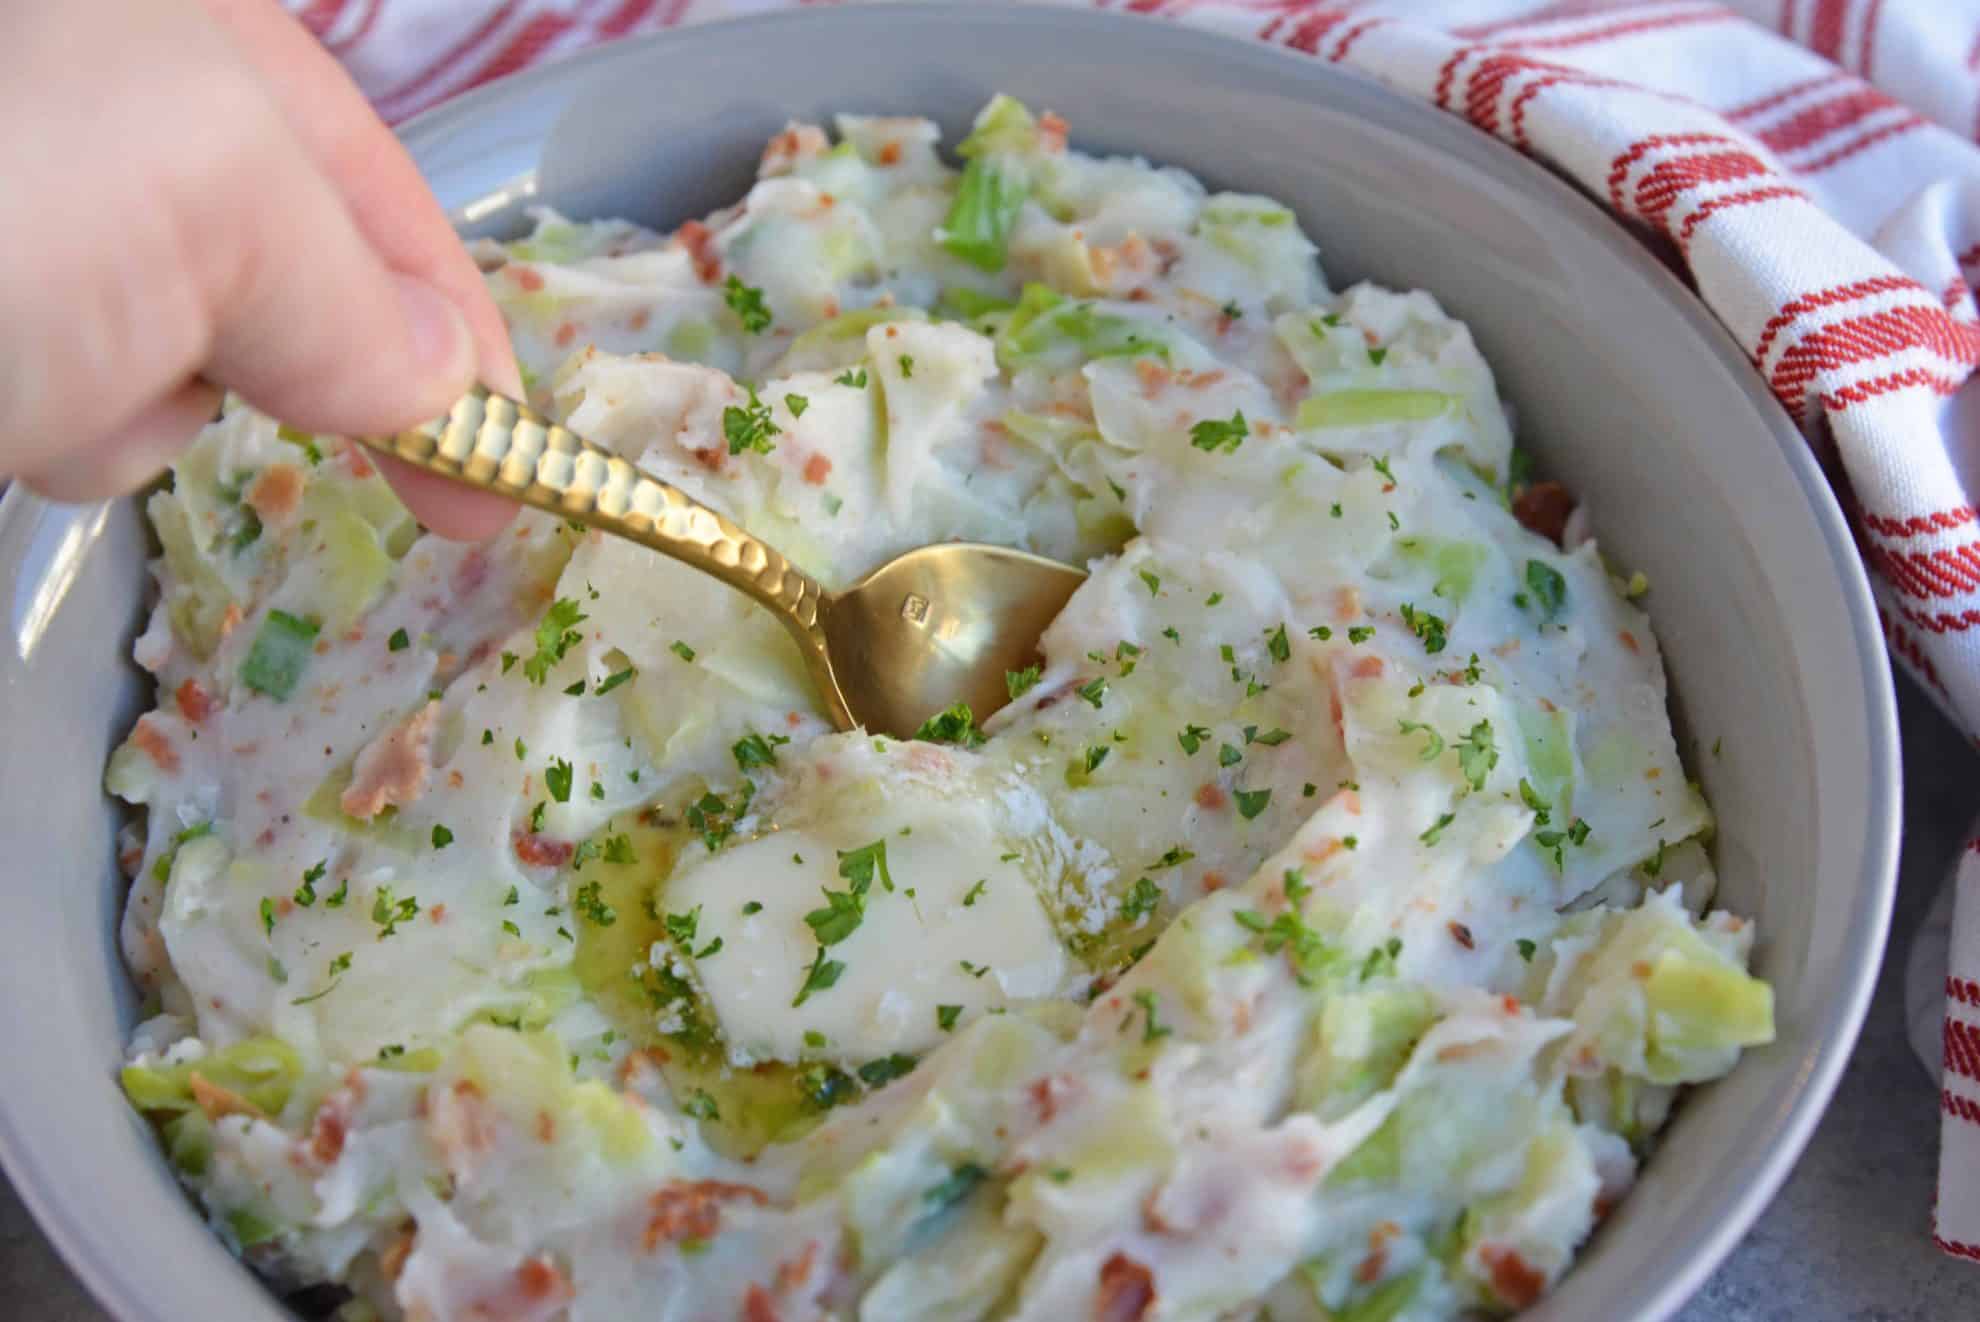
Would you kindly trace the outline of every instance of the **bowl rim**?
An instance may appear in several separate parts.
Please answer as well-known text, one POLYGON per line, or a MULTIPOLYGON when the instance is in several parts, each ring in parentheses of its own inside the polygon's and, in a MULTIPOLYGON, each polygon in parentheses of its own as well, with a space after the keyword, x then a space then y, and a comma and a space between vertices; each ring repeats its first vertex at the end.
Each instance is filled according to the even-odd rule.
MULTIPOLYGON (((1872 589, 1844 514, 1809 445, 1756 375, 1736 340, 1695 292, 1575 184, 1490 134, 1368 77, 1282 46, 1189 26, 1035 0, 992 6, 964 6, 937 0, 892 0, 772 11, 658 31, 597 46, 471 89, 400 124, 395 132, 415 160, 447 140, 459 125, 548 86, 581 83, 616 64, 640 61, 650 47, 743 41, 759 30, 860 23, 990 24, 1038 30, 1088 29, 1142 43, 1151 50, 1270 68, 1281 74, 1294 63, 1315 81, 1347 80, 1399 130, 1551 198, 1553 212, 1658 290, 1668 307, 1705 339, 1748 397, 1802 490, 1807 510, 1844 583, 1838 621, 1857 661, 1867 729, 1863 856, 1859 862, 1847 975, 1828 998, 1785 1106, 1771 1120, 1772 1140, 1719 1177, 1725 1190, 1713 1206, 1701 1208, 1687 1246, 1644 1300, 1636 1322, 1659 1322, 1678 1310, 1736 1246, 1791 1173, 1820 1120, 1853 1053, 1882 967, 1896 886, 1901 827, 1902 789, 1894 681, 1872 589)), ((91 1297, 119 1322, 178 1322, 159 1308, 157 1281, 139 1282, 108 1236, 75 1217, 60 1195, 59 1153, 39 1154, 21 1131, 0 1088, 0 1166, 42 1232, 91 1297)), ((14 524, 62 509, 15 482, 0 494, 0 539, 14 524)))

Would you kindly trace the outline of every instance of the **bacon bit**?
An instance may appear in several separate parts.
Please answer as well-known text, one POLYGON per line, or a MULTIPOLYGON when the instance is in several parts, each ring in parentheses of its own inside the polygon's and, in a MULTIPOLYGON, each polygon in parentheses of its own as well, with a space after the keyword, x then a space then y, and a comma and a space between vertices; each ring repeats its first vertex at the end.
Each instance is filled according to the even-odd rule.
POLYGON ((764 150, 760 159, 759 176, 770 177, 789 173, 799 161, 819 155, 827 148, 827 142, 823 131, 818 126, 793 124, 771 138, 764 150))
MULTIPOLYGON (((1303 850, 1303 857, 1311 864, 1323 863, 1337 853, 1342 851, 1344 847, 1339 839, 1334 837, 1325 837, 1303 850)), ((1275 887, 1283 896, 1283 883, 1274 883, 1275 887)))
POLYGON ((1512 502, 1512 514, 1522 526, 1560 546, 1567 521, 1577 502, 1562 484, 1551 480, 1530 485, 1516 495, 1512 502))
POLYGON ((881 146, 876 155, 877 163, 884 167, 890 167, 898 164, 902 158, 903 150, 899 140, 887 142, 881 146))
POLYGON ((1453 938, 1459 945, 1468 950, 1475 949, 1475 943, 1470 929, 1465 925, 1453 920, 1448 925, 1449 932, 1453 938))
POLYGON ((1229 885, 1228 879, 1218 870, 1210 870, 1205 872, 1202 878, 1202 885, 1206 893, 1220 891, 1229 885))
POLYGON ((125 846, 118 852, 118 865, 127 878, 134 877, 143 857, 143 850, 141 846, 134 843, 125 846))
POLYGON ((381 1272, 388 1281, 397 1281, 414 1246, 416 1235, 410 1224, 397 1231, 394 1240, 378 1253, 378 1264, 381 1272))
POLYGON ((1519 652, 1521 648, 1519 639, 1514 638, 1492 648, 1493 653, 1502 658, 1509 658, 1519 652))
POLYGON ((548 1258, 539 1256, 525 1261, 516 1270, 516 1288, 525 1300, 538 1303, 550 1302, 553 1298, 559 1303, 568 1302, 574 1293, 568 1279, 548 1258))
POLYGON ((833 465, 829 457, 821 453, 813 453, 805 462, 802 472, 803 481, 813 485, 823 485, 832 470, 833 465))
POLYGON ((922 773, 941 776, 951 773, 955 766, 953 758, 938 745, 916 740, 908 745, 905 759, 909 768, 922 773))
POLYGON ((1134 369, 1139 380, 1144 398, 1153 399, 1173 381, 1173 373, 1159 362, 1150 358, 1137 358, 1134 364, 1134 369))
POLYGON ((1653 767, 1645 771, 1644 778, 1648 781, 1654 781, 1660 779, 1662 772, 1661 768, 1653 767))
POLYGON ((577 328, 572 322, 566 321, 559 325, 553 336, 553 343, 560 348, 567 347, 575 340, 577 333, 577 328))
POLYGON ((464 774, 458 770, 449 772, 448 779, 449 788, 459 789, 463 788, 465 783, 464 774))
POLYGON ((1350 623, 1362 615, 1362 603, 1358 590, 1351 586, 1340 586, 1335 593, 1335 603, 1336 621, 1343 624, 1350 623))
POLYGON ((1252 1001, 1240 1001, 1234 1004, 1232 1014, 1232 1025, 1234 1034, 1241 1036, 1248 1032, 1252 1024, 1252 1001))
POLYGON ((776 1270, 775 1289, 781 1295, 789 1295, 801 1289, 810 1279, 820 1247, 817 1239, 808 1242, 798 1257, 780 1262, 776 1270))
POLYGON ((1222 808, 1227 800, 1221 788, 1213 782, 1204 782, 1195 793, 1194 798, 1197 805, 1208 810, 1217 810, 1222 808))
POLYGON ((1189 389, 1206 389, 1224 380, 1227 375, 1222 369, 1203 372, 1185 372, 1183 382, 1189 389))
POLYGON ((330 1095, 317 1110, 307 1142, 308 1155, 319 1165, 326 1167, 336 1162, 344 1149, 349 1129, 348 1107, 352 1101, 346 1093, 338 1092, 330 1095))
POLYGON ((1383 672, 1385 667, 1384 659, 1379 655, 1370 654, 1359 658, 1352 666, 1350 672, 1355 678, 1366 679, 1378 678, 1383 672))
POLYGON ((1354 1278, 1360 1285, 1371 1285, 1381 1279, 1386 1268, 1388 1255, 1385 1247, 1378 1247, 1361 1261, 1354 1273, 1354 1278))
POLYGON ((714 284, 722 277, 722 263, 719 255, 713 249, 713 233, 704 222, 691 220, 681 224, 674 237, 686 250, 690 256, 697 275, 704 283, 714 284))
POLYGON ((1630 630, 1621 630, 1618 634, 1618 638, 1624 648, 1633 654, 1640 653, 1640 644, 1630 630))
POLYGON ((169 774, 178 772, 181 765, 179 755, 167 735, 148 715, 139 719, 129 739, 154 762, 160 770, 169 774))
POLYGON ((343 813, 359 820, 371 820, 387 806, 406 806, 425 794, 431 763, 431 744, 440 709, 439 702, 431 700, 384 735, 366 746, 356 758, 352 781, 339 799, 343 813))
POLYGON ((1618 1200, 1614 1195, 1605 1192, 1597 1194, 1592 1203, 1592 1213, 1594 1220, 1598 1223, 1602 1222, 1613 1212, 1618 1200))
POLYGON ((272 526, 286 525, 299 509, 305 478, 301 469, 291 464, 278 462, 270 465, 261 472, 244 492, 243 499, 263 522, 272 526))
POLYGON ((447 907, 445 902, 433 904, 427 911, 431 922, 438 924, 444 920, 447 907))
POLYGON ((637 332, 644 331, 650 322, 651 314, 649 309, 642 308, 636 311, 628 318, 627 326, 630 331, 637 332))
POLYGON ((839 316, 841 310, 837 298, 827 297, 822 307, 824 319, 829 320, 839 316))
POLYGON ((576 850, 573 842, 554 840, 538 834, 518 831, 514 833, 512 842, 515 853, 519 860, 528 865, 557 868, 567 864, 576 850))
POLYGON ((535 1133, 539 1141, 547 1145, 555 1141, 556 1130, 555 1119, 548 1110, 539 1110, 536 1117, 535 1133))
POLYGON ((1515 1250, 1488 1245, 1479 1250, 1480 1259, 1488 1268, 1492 1286, 1503 1302, 1515 1309, 1524 1309, 1537 1300, 1545 1287, 1545 1276, 1530 1266, 1515 1250))
POLYGON ((646 1252, 655 1251, 660 1244, 690 1239, 707 1240, 719 1232, 723 1201, 742 1199, 760 1206, 767 1204, 767 1195, 752 1186, 712 1180, 668 1182, 648 1199, 653 1214, 645 1230, 643 1241, 646 1252))
POLYGON ((1149 1314, 1156 1301, 1153 1275, 1147 1267, 1117 1251, 1108 1258, 1101 1268, 1093 1315, 1094 1322, 1139 1322, 1149 1314))
POLYGON ((1326 1168, 1325 1156, 1321 1149, 1310 1141, 1295 1139, 1286 1146, 1286 1173, 1294 1182, 1306 1184, 1316 1181, 1326 1168))
POLYGON ((221 618, 219 631, 222 639, 226 639, 242 621, 244 617, 241 607, 236 603, 230 603, 226 608, 221 618))
POLYGON ((1026 1094, 1036 1109, 1038 1122, 1041 1126, 1050 1124, 1058 1112, 1061 1102, 1069 1100, 1077 1095, 1079 1088, 1078 1081, 1066 1074, 1052 1074, 1035 1079, 1026 1089, 1026 1094))
POLYGON ((347 444, 344 453, 344 460, 351 478, 361 481, 371 476, 375 471, 374 465, 368 459, 360 447, 354 444, 347 444))
POLYGON ((520 264, 511 264, 506 267, 507 274, 526 292, 534 293, 543 290, 545 283, 540 273, 531 266, 520 264))
POLYGON ((803 715, 796 711, 791 711, 786 714, 786 723, 789 728, 795 729, 802 725, 803 721, 803 715))
POLYGON ((1490 1054, 1494 1049, 1494 1044, 1488 1041, 1475 1040, 1447 1044, 1437 1050, 1433 1059, 1441 1063, 1463 1061, 1490 1054))
POLYGON ((891 324, 887 324, 884 328, 884 337, 890 339, 898 337, 898 326, 891 324))
POLYGON ((1631 968, 1632 975, 1640 980, 1648 980, 1652 974, 1653 968, 1649 961, 1637 960, 1632 963, 1631 968))
POLYGON ((1041 113, 1038 119, 1038 129, 1040 137, 1040 144, 1047 152, 1062 152, 1066 148, 1069 131, 1068 123, 1055 112, 1046 111, 1041 113))
POLYGON ((1521 1010, 1521 1003, 1515 995, 1506 994, 1501 997, 1501 1006, 1504 1012, 1509 1015, 1518 1015, 1521 1010))
POLYGON ((196 725, 205 720, 214 710, 213 700, 197 678, 188 677, 177 689, 175 699, 181 715, 189 722, 196 725))
POLYGON ((726 457, 724 450, 718 446, 690 450, 690 457, 711 473, 720 474, 725 469, 726 457))
POLYGON ((657 1047, 634 1049, 622 1060, 617 1068, 617 1082, 621 1088, 628 1088, 636 1081, 635 1076, 641 1076, 637 1081, 646 1083, 648 1074, 655 1074, 672 1059, 664 1049, 657 1047))
POLYGON ((201 1073, 192 1070, 188 1077, 189 1087, 194 1100, 210 1122, 228 1115, 245 1115, 255 1119, 268 1120, 267 1114, 243 1096, 210 1081, 201 1073))
POLYGON ((781 1315, 769 1294, 760 1284, 751 1284, 744 1297, 739 1322, 781 1322, 781 1315))

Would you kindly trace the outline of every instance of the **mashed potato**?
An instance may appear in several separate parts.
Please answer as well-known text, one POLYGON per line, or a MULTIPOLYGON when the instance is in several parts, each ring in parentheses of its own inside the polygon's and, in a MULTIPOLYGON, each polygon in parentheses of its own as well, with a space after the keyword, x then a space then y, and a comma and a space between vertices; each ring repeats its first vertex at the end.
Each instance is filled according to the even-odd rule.
POLYGON ((639 548, 530 512, 489 546, 451 545, 414 526, 358 448, 229 405, 152 499, 159 605, 136 650, 162 695, 110 763, 109 787, 149 813, 128 837, 127 960, 156 1010, 133 1040, 123 1082, 219 1232, 279 1285, 342 1284, 345 1319, 1296 1318, 1395 1322, 1520 1309, 1546 1291, 1631 1180, 1678 1087, 1718 1076, 1773 1032, 1769 989, 1746 972, 1751 924, 1709 910, 1708 813, 1673 747, 1655 635, 1590 541, 1566 549, 1515 518, 1516 453, 1491 374, 1465 330, 1424 293, 1330 289, 1292 212, 1146 163, 1071 152, 1063 122, 998 98, 946 166, 930 122, 854 117, 778 135, 744 201, 669 235, 541 213, 527 238, 479 248, 538 406, 740 520, 832 587, 906 548, 955 536, 1021 546, 1092 570, 993 720, 940 713, 910 742, 831 731, 777 622, 736 593, 639 548))

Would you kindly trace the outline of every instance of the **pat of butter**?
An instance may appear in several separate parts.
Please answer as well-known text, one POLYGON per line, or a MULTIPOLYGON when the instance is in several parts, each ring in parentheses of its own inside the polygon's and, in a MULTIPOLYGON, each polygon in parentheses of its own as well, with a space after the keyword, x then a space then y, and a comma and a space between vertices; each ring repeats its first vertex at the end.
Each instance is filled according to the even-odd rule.
POLYGON ((957 1006, 956 1027, 993 1007, 1063 994, 1071 963, 1030 882, 993 826, 985 805, 963 801, 921 801, 909 821, 891 814, 861 824, 863 838, 853 839, 844 828, 783 829, 725 850, 678 874, 669 884, 669 908, 679 912, 701 905, 697 944, 721 937, 720 951, 696 962, 696 973, 735 1058, 861 1062, 894 1053, 926 1050, 945 1038, 937 1007, 957 1006), (844 967, 836 982, 794 1005, 820 946, 804 915, 827 904, 821 890, 848 891, 850 882, 838 875, 840 851, 884 840, 892 891, 875 874, 858 928, 825 952, 844 967))

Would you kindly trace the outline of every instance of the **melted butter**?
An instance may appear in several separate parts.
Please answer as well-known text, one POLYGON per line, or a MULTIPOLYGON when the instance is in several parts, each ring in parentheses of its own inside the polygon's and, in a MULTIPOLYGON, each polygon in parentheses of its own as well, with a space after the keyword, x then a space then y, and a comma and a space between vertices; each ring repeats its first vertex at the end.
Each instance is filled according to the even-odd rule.
POLYGON ((678 1005, 686 1031, 661 1031, 672 1007, 662 1002, 662 983, 646 966, 656 942, 666 948, 667 885, 682 849, 695 838, 694 832, 669 814, 649 813, 634 822, 603 831, 593 841, 595 851, 580 868, 566 872, 572 892, 596 882, 599 899, 615 912, 611 925, 580 920, 573 969, 583 993, 607 1015, 622 1038, 634 1047, 656 1051, 669 1087, 684 1110, 713 1105, 714 1117, 702 1116, 704 1136, 719 1151, 736 1159, 753 1156, 771 1143, 793 1139, 818 1123, 833 1105, 859 1096, 861 1089, 851 1076, 822 1064, 799 1067, 774 1061, 743 1069, 730 1065, 719 1038, 695 1028, 710 1023, 698 999, 678 1005), (610 863, 602 858, 606 840, 624 834, 636 858, 630 863, 610 863))

